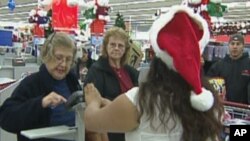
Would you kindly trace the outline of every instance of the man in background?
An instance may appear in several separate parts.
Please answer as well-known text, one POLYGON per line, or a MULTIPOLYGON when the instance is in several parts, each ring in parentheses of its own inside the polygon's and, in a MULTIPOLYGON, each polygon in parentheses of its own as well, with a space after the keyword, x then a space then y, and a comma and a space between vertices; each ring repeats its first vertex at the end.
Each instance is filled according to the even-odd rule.
POLYGON ((213 77, 221 77, 225 80, 226 90, 226 97, 225 97, 227 101, 235 102, 245 104, 250 104, 250 100, 248 100, 250 95, 248 94, 248 90, 250 78, 250 62, 248 53, 243 53, 245 43, 244 41, 244 37, 239 34, 235 34, 230 37, 228 46, 229 48, 229 54, 223 59, 215 63, 209 70, 207 74, 208 76, 213 77))

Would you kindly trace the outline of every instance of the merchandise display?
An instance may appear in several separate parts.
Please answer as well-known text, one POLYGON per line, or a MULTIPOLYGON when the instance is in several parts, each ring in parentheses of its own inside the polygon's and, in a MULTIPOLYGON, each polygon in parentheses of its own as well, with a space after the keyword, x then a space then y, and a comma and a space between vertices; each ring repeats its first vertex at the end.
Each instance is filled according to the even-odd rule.
POLYGON ((0 28, 0 40, 1 38, 0 42, 0 46, 12 46, 13 45, 12 36, 12 31, 8 30, 1 30, 0 28))
MULTIPOLYGON (((163 40, 175 47, 174 41, 163 38, 157 39, 153 43, 150 39, 150 29, 154 22, 163 17, 174 6, 183 6, 206 21, 198 26, 205 30, 196 34, 207 34, 207 41, 200 40, 198 45, 202 52, 192 51, 205 62, 195 62, 198 66, 195 71, 189 69, 188 65, 182 69, 184 64, 176 64, 179 72, 187 72, 191 71, 188 81, 195 83, 202 81, 195 78, 196 74, 208 76, 208 70, 216 63, 227 57, 230 53, 229 42, 231 35, 237 34, 241 34, 244 43, 243 54, 250 56, 250 0, 0 0, 0 98, 2 93, 9 98, 14 89, 25 76, 39 71, 39 68, 43 62, 41 58, 42 49, 46 43, 46 40, 51 34, 59 32, 66 32, 72 38, 76 48, 76 56, 72 62, 72 71, 82 55, 82 49, 87 50, 87 56, 93 61, 83 73, 85 75, 89 69, 103 54, 102 50, 107 43, 104 38, 105 33, 112 27, 120 27, 129 36, 130 48, 127 56, 126 63, 134 69, 141 71, 139 82, 145 82, 151 62, 159 53, 155 53, 152 45, 159 40, 163 40), (9 86, 10 90, 1 91, 9 86), (8 84, 2 81, 11 80, 8 84), (207 42, 204 48, 200 46, 207 42)), ((222 141, 228 141, 230 125, 250 125, 250 111, 242 117, 232 117, 238 107, 234 105, 231 105, 225 109, 226 113, 223 121, 224 131, 222 141)), ((227 79, 215 76, 209 76, 209 82, 216 90, 222 98, 222 101, 226 101, 227 79)), ((190 26, 194 24, 187 25, 183 25, 183 29, 175 29, 175 23, 171 20, 171 31, 169 27, 168 32, 171 32, 171 37, 176 33, 180 33, 179 30, 185 31, 178 36, 185 37, 186 41, 180 41, 177 43, 182 44, 180 50, 189 43, 194 44, 190 39, 192 35, 190 26)), ((17 141, 16 136, 5 131, 0 126, 0 141, 17 141)), ((240 72, 240 76, 249 83, 248 89, 248 95, 250 95, 250 70, 244 68, 245 72, 240 72)), ((74 105, 85 102, 81 94, 76 92, 74 96, 70 100, 74 105)), ((205 111, 210 108, 211 104, 202 109, 200 102, 195 108, 201 111, 205 111)), ((62 132, 69 129, 63 126, 58 128, 45 129, 46 131, 59 129, 62 132)), ((83 124, 80 130, 74 129, 71 136, 76 136, 76 133, 85 129, 83 124)), ((77 137, 76 141, 85 141, 84 134, 77 137)), ((34 131, 22 132, 27 136, 33 136, 34 131)), ((167 21, 180 12, 178 12, 168 17, 165 17, 167 21)), ((78 109, 72 109, 72 103, 67 108, 77 112, 78 109)), ((47 136, 47 133, 35 137, 33 139, 47 136)), ((183 54, 178 56, 178 60, 185 59, 183 54)), ((60 58, 62 62, 69 58, 60 58)), ((83 76, 79 82, 83 82, 85 78, 83 76)), ((250 110, 249 106, 242 111, 250 110)), ((246 100, 250 105, 250 97, 246 100)), ((179 23, 186 22, 183 18, 179 23)), ((1 99, 0 108, 4 101, 1 99)), ((84 121, 79 120, 76 122, 84 123, 84 121)), ((158 23, 163 23, 166 21, 162 20, 158 23)), ((159 32, 160 28, 154 31, 159 32)), ((231 70, 229 67, 225 69, 231 70)), ((44 131, 43 129, 37 132, 44 131)))

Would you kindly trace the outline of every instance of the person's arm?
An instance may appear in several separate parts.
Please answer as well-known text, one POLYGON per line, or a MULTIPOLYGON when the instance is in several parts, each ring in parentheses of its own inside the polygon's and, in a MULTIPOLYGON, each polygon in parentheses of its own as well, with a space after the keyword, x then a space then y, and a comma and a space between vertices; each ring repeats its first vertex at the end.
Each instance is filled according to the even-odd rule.
POLYGON ((21 131, 22 130, 30 129, 36 126, 40 123, 41 125, 43 121, 39 121, 41 118, 44 119, 44 115, 48 114, 48 110, 43 108, 42 105, 42 96, 34 97, 28 97, 24 92, 26 91, 22 91, 22 87, 19 88, 13 93, 11 97, 4 102, 0 109, 0 126, 5 130, 9 132, 17 133, 21 131))
POLYGON ((217 62, 211 66, 208 71, 206 75, 210 77, 215 77, 220 76, 220 65, 223 65, 221 63, 217 62))
POLYGON ((137 127, 138 125, 138 112, 135 105, 131 102, 125 94, 123 94, 118 97, 113 101, 104 107, 102 107, 102 99, 99 93, 92 83, 90 84, 85 87, 85 97, 87 105, 86 110, 85 108, 84 118, 85 126, 87 130, 98 132, 125 132, 130 131, 137 127))

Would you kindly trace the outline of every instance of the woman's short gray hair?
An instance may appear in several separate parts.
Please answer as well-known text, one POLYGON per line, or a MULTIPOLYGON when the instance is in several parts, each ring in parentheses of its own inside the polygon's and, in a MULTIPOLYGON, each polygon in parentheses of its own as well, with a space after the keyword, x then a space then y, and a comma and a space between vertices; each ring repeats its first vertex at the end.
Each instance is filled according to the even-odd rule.
POLYGON ((67 33, 61 32, 55 32, 51 34, 46 40, 43 47, 41 49, 41 58, 43 62, 47 62, 47 61, 51 60, 52 57, 54 57, 54 48, 61 47, 65 47, 74 49, 73 50, 73 57, 75 60, 76 53, 76 49, 75 44, 73 40, 67 33))

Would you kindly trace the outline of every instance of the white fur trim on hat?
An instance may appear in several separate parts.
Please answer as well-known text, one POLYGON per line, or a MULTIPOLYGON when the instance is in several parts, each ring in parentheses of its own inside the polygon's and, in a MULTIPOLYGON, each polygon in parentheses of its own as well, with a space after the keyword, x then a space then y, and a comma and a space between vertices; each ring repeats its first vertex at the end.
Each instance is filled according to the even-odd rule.
POLYGON ((211 91, 209 91, 204 88, 202 88, 202 92, 199 94, 194 93, 192 90, 190 99, 191 103, 191 104, 193 108, 199 111, 203 111, 202 112, 209 110, 213 105, 214 101, 213 93, 212 95, 211 91))
POLYGON ((199 15, 194 13, 191 9, 186 6, 182 5, 175 5, 177 6, 172 6, 167 13, 163 14, 156 20, 154 22, 150 30, 150 40, 156 56, 160 57, 167 65, 170 68, 175 69, 173 65, 173 60, 171 56, 164 51, 161 50, 157 42, 158 34, 163 27, 172 20, 175 14, 180 11, 185 12, 193 19, 197 22, 200 22, 200 24, 202 27, 203 31, 203 35, 199 42, 200 50, 200 54, 202 54, 204 50, 205 47, 209 41, 210 35, 206 21, 199 15))

